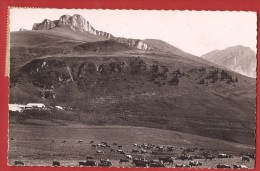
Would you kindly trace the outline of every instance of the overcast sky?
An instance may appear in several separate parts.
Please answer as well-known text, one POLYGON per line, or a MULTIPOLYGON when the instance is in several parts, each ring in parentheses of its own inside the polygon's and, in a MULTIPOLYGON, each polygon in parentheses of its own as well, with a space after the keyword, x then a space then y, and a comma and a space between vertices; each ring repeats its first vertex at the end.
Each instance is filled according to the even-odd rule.
POLYGON ((217 11, 172 11, 150 10, 100 10, 78 9, 56 9, 18 8, 12 8, 10 11, 10 31, 17 31, 22 28, 31 30, 34 23, 40 23, 45 19, 58 20, 61 15, 68 14, 68 15, 79 14, 83 16, 95 29, 111 33, 112 34, 117 37, 133 38, 140 39, 160 39, 169 43, 174 46, 179 48, 186 52, 199 56, 216 49, 223 49, 231 46, 242 45, 250 48, 256 52, 257 37, 257 16, 255 12, 231 12, 227 11, 223 12, 217 11))

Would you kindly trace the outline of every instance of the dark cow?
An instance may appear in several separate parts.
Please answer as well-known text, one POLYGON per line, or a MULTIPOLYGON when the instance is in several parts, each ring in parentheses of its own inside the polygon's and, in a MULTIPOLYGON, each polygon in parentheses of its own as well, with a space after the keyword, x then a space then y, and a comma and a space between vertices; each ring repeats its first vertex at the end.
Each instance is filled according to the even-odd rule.
POLYGON ((183 160, 193 160, 193 158, 191 156, 187 155, 182 155, 178 156, 178 159, 183 160))
POLYGON ((243 162, 247 161, 249 164, 250 160, 250 157, 248 156, 242 156, 242 162, 243 162))
POLYGON ((244 165, 233 165, 233 169, 248 169, 248 167, 244 165))
POLYGON ((122 148, 122 145, 118 145, 118 148, 122 148))
POLYGON ((174 160, 173 161, 173 157, 159 157, 159 161, 163 161, 161 162, 166 163, 173 164, 174 160))
POLYGON ((129 160, 127 159, 120 159, 119 164, 120 162, 120 164, 129 162, 129 160))
POLYGON ((83 140, 79 140, 78 143, 83 143, 83 140))
POLYGON ((190 165, 180 164, 176 164, 175 167, 178 168, 190 168, 191 166, 190 165))
POLYGON ((152 151, 152 154, 159 155, 161 153, 158 151, 152 151))
POLYGON ((229 165, 221 164, 217 164, 216 167, 217 168, 233 168, 229 165))
POLYGON ((82 166, 80 165, 85 166, 97 166, 97 162, 93 160, 88 160, 85 162, 79 162, 79 166, 82 166))
POLYGON ((96 148, 97 146, 98 145, 92 144, 92 147, 96 148))
POLYGON ((11 138, 11 140, 16 140, 13 138, 11 138))
POLYGON ((26 165, 21 161, 15 161, 14 164, 17 165, 26 165))
POLYGON ((119 144, 117 143, 113 143, 114 146, 115 144, 115 146, 119 144))
POLYGON ((150 163, 148 160, 133 160, 133 164, 137 167, 148 167, 150 163))
POLYGON ((205 155, 205 159, 207 162, 208 159, 211 160, 215 158, 214 155, 205 155))
POLYGON ((111 149, 110 152, 114 152, 115 154, 116 150, 115 149, 111 149))
POLYGON ((190 161, 189 164, 191 167, 196 166, 196 167, 201 166, 202 166, 202 163, 197 161, 190 161))
POLYGON ((255 159, 255 154, 249 153, 248 153, 244 156, 247 156, 251 159, 255 159))
POLYGON ((205 157, 200 155, 196 155, 195 154, 194 159, 204 159, 205 157))
POLYGON ((94 142, 95 141, 90 141, 90 144, 93 144, 94 142))
POLYGON ((52 166, 60 166, 60 162, 56 161, 53 161, 52 166))
POLYGON ((54 139, 53 141, 52 139, 52 143, 55 143, 54 139))

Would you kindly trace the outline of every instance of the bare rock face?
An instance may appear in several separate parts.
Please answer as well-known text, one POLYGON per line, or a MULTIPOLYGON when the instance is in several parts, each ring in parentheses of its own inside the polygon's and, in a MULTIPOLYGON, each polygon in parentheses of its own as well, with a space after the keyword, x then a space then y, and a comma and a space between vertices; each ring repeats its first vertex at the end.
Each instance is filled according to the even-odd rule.
POLYGON ((73 16, 67 15, 65 15, 61 16, 59 20, 55 20, 53 21, 46 19, 41 23, 35 23, 33 26, 32 30, 47 30, 52 29, 56 27, 59 27, 66 26, 70 28, 76 32, 82 33, 87 32, 95 35, 104 37, 107 39, 111 39, 121 43, 124 43, 136 48, 144 50, 149 50, 153 48, 142 41, 137 39, 128 39, 124 38, 116 37, 109 33, 102 31, 97 30, 91 26, 89 22, 85 20, 85 18, 78 14, 74 14, 73 16))
POLYGON ((241 46, 233 46, 235 47, 230 47, 223 50, 215 50, 211 52, 201 56, 203 58, 207 60, 217 64, 225 67, 231 70, 239 73, 246 76, 255 78, 256 76, 256 64, 257 60, 256 59, 256 55, 254 51, 247 47, 241 46))

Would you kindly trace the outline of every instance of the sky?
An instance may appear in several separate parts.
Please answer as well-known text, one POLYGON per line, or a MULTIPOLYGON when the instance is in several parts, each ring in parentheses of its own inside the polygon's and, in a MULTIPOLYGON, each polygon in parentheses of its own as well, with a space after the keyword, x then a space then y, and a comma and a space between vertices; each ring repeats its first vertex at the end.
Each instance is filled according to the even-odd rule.
POLYGON ((112 34, 117 37, 133 38, 138 39, 159 39, 165 41, 178 48, 193 55, 200 56, 209 52, 217 49, 221 50, 233 46, 242 45, 250 48, 256 52, 257 38, 257 12, 215 11, 196 11, 156 10, 108 10, 74 9, 59 9, 21 8, 10 8, 10 31, 17 31, 22 28, 31 30, 34 23, 40 23, 45 19, 58 20, 61 15, 69 14, 67 15, 80 14, 97 30, 104 31, 112 34))

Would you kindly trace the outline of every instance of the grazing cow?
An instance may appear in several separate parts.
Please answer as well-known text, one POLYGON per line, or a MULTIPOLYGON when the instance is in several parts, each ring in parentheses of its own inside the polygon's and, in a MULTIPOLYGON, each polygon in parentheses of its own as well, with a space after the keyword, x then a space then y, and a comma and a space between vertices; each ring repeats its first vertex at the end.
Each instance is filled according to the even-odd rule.
POLYGON ((114 152, 115 153, 116 152, 115 149, 111 149, 110 152, 114 152))
POLYGON ((231 168, 231 166, 223 164, 218 164, 217 163, 216 168, 231 168))
POLYGON ((247 169, 249 168, 245 165, 233 165, 233 169, 247 169))
POLYGON ((108 167, 112 166, 112 163, 109 161, 105 161, 107 162, 102 162, 97 165, 103 167, 108 167))
POLYGON ((200 155, 196 155, 195 154, 194 159, 204 159, 205 157, 200 155))
POLYGON ((138 146, 138 144, 133 144, 134 147, 138 146))
POLYGON ((190 161, 189 164, 191 167, 196 166, 196 167, 201 166, 202 166, 202 163, 197 161, 190 161))
POLYGON ((90 141, 90 144, 93 144, 94 142, 95 141, 90 141))
POLYGON ((147 150, 143 149, 141 149, 141 153, 147 153, 147 150))
POLYGON ((126 153, 122 150, 121 149, 117 149, 116 153, 124 154, 126 153))
POLYGON ((118 143, 113 143, 114 146, 118 145, 118 143))
POLYGON ((122 145, 118 145, 118 148, 122 148, 122 145))
POLYGON ((26 165, 21 161, 15 161, 14 164, 17 165, 26 165))
POLYGON ((100 163, 110 162, 109 161, 109 159, 100 159, 100 163))
POLYGON ((132 155, 126 155, 127 160, 128 159, 132 159, 133 158, 132 155))
POLYGON ((163 161, 161 162, 166 163, 173 164, 174 162, 174 161, 173 157, 159 157, 159 161, 163 161))
POLYGON ((248 153, 244 156, 247 156, 251 159, 255 159, 255 154, 249 153, 248 153))
POLYGON ((94 160, 94 157, 90 156, 88 156, 87 155, 86 160, 94 160))
POLYGON ((207 162, 208 159, 211 160, 216 157, 213 156, 215 155, 205 155, 205 159, 207 162))
POLYGON ((129 162, 129 160, 127 159, 120 159, 119 164, 120 162, 120 164, 129 162))
POLYGON ((165 165, 163 163, 159 162, 150 162, 149 166, 152 167, 165 167, 165 165))
POLYGON ((56 161, 53 161, 52 166, 60 166, 60 162, 56 161))
POLYGON ((191 166, 190 165, 180 164, 176 164, 175 167, 178 168, 190 168, 191 166))
POLYGON ((152 151, 152 154, 159 155, 161 153, 158 151, 152 151))
POLYGON ((133 149, 132 152, 135 153, 139 152, 139 150, 137 149, 133 149))
POLYGON ((148 160, 133 160, 133 164, 137 167, 148 167, 150 163, 148 160))
POLYGON ((218 158, 228 158, 228 155, 223 153, 221 154, 222 153, 218 154, 218 158))
POLYGON ((193 158, 191 156, 187 155, 182 155, 178 156, 178 159, 183 160, 193 160, 193 158))
POLYGON ((16 140, 13 138, 11 138, 11 140, 16 140))
POLYGON ((104 153, 100 150, 96 150, 96 153, 104 153))
POLYGON ((92 144, 92 147, 96 148, 97 146, 98 145, 92 144))
POLYGON ((97 166, 97 162, 93 160, 88 160, 85 162, 79 162, 79 166, 97 166))
POLYGON ((79 140, 78 143, 83 143, 83 140, 79 140))
POLYGON ((250 161, 250 157, 246 156, 242 156, 242 162, 243 162, 247 161, 249 164, 250 161))

